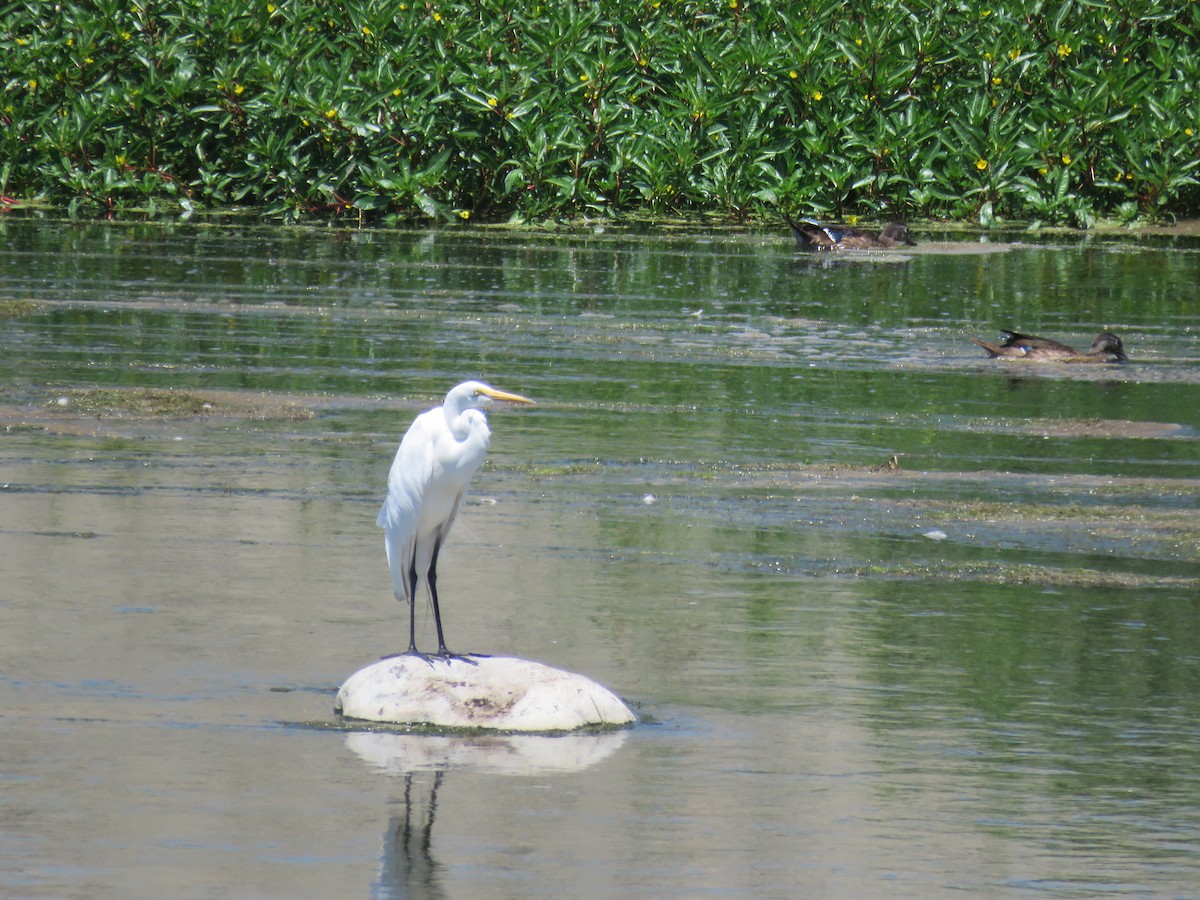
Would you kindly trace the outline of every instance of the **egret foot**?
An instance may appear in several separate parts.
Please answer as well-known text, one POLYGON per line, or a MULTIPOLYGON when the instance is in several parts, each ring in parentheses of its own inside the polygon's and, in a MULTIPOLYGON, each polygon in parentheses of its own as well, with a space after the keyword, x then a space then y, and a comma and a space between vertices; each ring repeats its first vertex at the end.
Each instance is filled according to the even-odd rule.
POLYGON ((380 660, 394 659, 406 656, 412 656, 427 662, 431 662, 434 657, 429 654, 419 651, 414 647, 410 647, 409 649, 401 653, 390 654, 380 657, 380 660))
POLYGON ((477 657, 486 658, 486 655, 475 653, 460 654, 452 653, 447 650, 443 650, 437 657, 444 659, 448 663, 459 660, 474 666, 480 665, 471 657, 477 657))
POLYGON ((490 654, 474 653, 456 654, 445 649, 435 654, 426 653, 413 648, 400 653, 390 654, 378 658, 382 661, 409 656, 415 657, 431 665, 436 660, 440 659, 449 663, 458 660, 465 662, 471 665, 478 665, 475 659, 491 658, 490 654))

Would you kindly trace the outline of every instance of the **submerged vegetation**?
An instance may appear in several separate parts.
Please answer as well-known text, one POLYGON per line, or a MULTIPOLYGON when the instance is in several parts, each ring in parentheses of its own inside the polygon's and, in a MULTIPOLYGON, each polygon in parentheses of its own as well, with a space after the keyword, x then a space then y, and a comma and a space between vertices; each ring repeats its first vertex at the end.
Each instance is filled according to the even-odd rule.
POLYGON ((185 417, 196 416, 215 411, 214 404, 197 395, 181 391, 134 388, 130 389, 85 389, 75 390, 53 401, 56 405, 72 407, 78 413, 92 415, 131 415, 141 417, 185 417))
POLYGON ((382 222, 695 212, 734 218, 774 215, 776 209, 837 216, 1007 218, 1088 226, 1099 218, 1154 221, 1196 209, 1200 160, 1200 4, 1140 0, 1116 5, 1067 0, 1002 0, 990 5, 931 0, 780 5, 741 0, 653 0, 512 4, 496 0, 354 0, 337 6, 303 0, 244 3, 215 0, 0 2, 3 102, 0 112, 0 192, 5 206, 48 204, 85 214, 136 208, 168 213, 239 206, 293 220, 346 214, 382 222))
POLYGON ((24 318, 32 315, 38 311, 38 306, 34 301, 12 298, 0 297, 0 319, 7 319, 24 318))
POLYGON ((287 399, 254 394, 209 391, 201 393, 182 390, 135 387, 116 388, 84 388, 69 390, 46 400, 45 407, 59 409, 71 415, 84 415, 100 417, 129 417, 141 419, 216 416, 263 419, 268 418, 305 419, 314 417, 312 411, 287 399))

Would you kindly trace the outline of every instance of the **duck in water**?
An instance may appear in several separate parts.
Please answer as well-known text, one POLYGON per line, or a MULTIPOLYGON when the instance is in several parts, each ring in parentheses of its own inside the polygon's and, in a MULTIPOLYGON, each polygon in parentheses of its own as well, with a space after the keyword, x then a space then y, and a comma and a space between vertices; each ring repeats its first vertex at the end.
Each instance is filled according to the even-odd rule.
POLYGON ((784 217, 796 239, 798 247, 802 250, 824 252, 851 249, 889 249, 904 245, 914 245, 906 225, 901 222, 892 222, 876 235, 845 226, 824 224, 810 219, 795 220, 785 214, 784 217))
POLYGON ((1054 340, 1006 330, 1001 330, 1005 338, 1000 344, 976 340, 972 341, 983 348, 990 358, 1000 358, 1044 362, 1090 363, 1095 362, 1123 362, 1127 360, 1120 338, 1107 330, 1097 335, 1088 351, 1080 351, 1054 340))

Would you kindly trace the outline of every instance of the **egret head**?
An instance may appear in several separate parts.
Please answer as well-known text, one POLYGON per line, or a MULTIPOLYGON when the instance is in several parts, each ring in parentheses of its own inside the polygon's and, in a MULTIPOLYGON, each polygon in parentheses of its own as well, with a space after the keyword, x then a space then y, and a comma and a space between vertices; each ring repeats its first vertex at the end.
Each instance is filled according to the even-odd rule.
POLYGON ((497 390, 481 382, 475 381, 467 381, 456 386, 447 395, 444 406, 461 410, 474 408, 478 409, 485 408, 497 400, 531 405, 533 401, 522 396, 497 390))

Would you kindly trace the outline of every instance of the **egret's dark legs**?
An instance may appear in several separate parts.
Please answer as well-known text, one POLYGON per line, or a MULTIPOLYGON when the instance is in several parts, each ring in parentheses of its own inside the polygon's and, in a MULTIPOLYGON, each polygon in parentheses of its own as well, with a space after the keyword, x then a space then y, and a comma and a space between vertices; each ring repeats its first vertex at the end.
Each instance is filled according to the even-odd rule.
POLYGON ((482 654, 472 654, 462 655, 450 653, 445 645, 440 617, 440 611, 436 585, 437 581, 436 566, 441 544, 440 537, 435 543, 429 571, 427 577, 434 610, 435 622, 439 644, 438 655, 447 660, 458 659, 476 665, 469 657, 473 656, 482 656, 482 654))
POLYGON ((415 641, 415 600, 418 575, 414 561, 410 566, 410 570, 408 574, 409 584, 410 630, 410 645, 407 653, 414 655, 421 655, 417 649, 415 641))
POLYGON ((441 544, 440 537, 435 540, 429 569, 427 575, 427 579, 432 601, 439 647, 437 655, 447 658, 451 656, 444 641, 437 590, 436 586, 437 582, 436 567, 441 544))
MULTIPOLYGON (((441 544, 441 539, 435 541, 428 572, 426 576, 432 602, 438 641, 438 649, 437 656, 447 660, 460 659, 471 663, 469 656, 462 656, 450 653, 445 644, 438 599, 436 566, 441 544)), ((415 599, 419 577, 415 559, 408 570, 408 597, 410 604, 410 646, 404 655, 411 655, 430 661, 430 657, 417 649, 415 638, 416 629, 415 620, 415 599)), ((481 656, 484 654, 470 654, 474 656, 481 656)))

